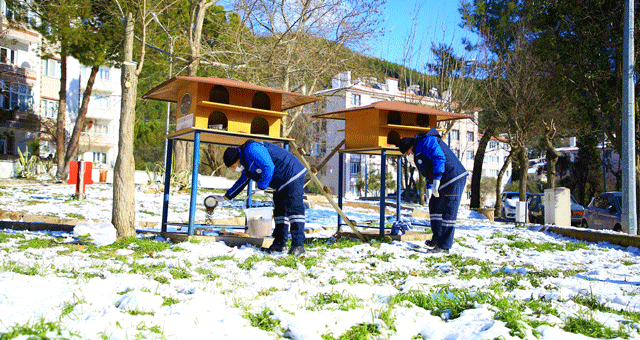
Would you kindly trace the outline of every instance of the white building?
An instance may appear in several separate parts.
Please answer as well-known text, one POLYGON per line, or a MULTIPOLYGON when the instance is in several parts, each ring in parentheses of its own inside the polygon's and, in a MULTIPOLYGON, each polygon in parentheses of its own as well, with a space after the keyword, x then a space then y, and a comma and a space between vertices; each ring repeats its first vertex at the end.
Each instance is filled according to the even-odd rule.
MULTIPOLYGON (((387 78, 384 84, 378 83, 376 78, 351 80, 351 71, 346 71, 332 78, 332 88, 314 93, 325 98, 325 104, 324 113, 353 107, 364 106, 383 100, 400 101, 413 104, 436 107, 441 107, 447 104, 443 100, 423 95, 418 85, 412 85, 402 90, 398 88, 398 80, 393 78, 387 78)), ((467 169, 471 172, 473 168, 473 159, 478 146, 477 112, 473 112, 474 120, 467 119, 454 121, 450 131, 444 138, 452 150, 456 154, 467 169)), ((373 156, 353 154, 345 154, 344 172, 343 176, 344 182, 345 198, 356 198, 365 193, 357 191, 356 184, 359 175, 363 176, 365 172, 374 169, 380 169, 380 156, 373 156)), ((311 150, 312 155, 319 157, 330 152, 344 139, 345 121, 328 119, 323 127, 326 132, 325 143, 319 142, 311 150)), ((338 156, 334 155, 321 172, 324 183, 330 187, 333 192, 337 192, 338 184, 338 156)), ((388 156, 387 163, 387 172, 392 173, 395 181, 397 171, 392 165, 393 161, 388 156)), ((462 199, 462 204, 468 205, 470 200, 470 191, 467 186, 466 192, 462 199)), ((387 187, 387 193, 395 192, 395 188, 387 187)), ((468 176, 469 184, 472 176, 468 176)))
MULTIPOLYGON (((55 144, 51 134, 46 131, 44 127, 56 120, 59 103, 60 81, 60 58, 40 59, 39 54, 40 47, 43 41, 39 33, 28 29, 12 27, 6 19, 7 10, 5 1, 0 1, 0 12, 4 36, 0 41, 0 77, 4 91, 1 100, 2 108, 7 110, 16 106, 20 106, 10 119, 0 122, 0 159, 15 159, 19 149, 25 151, 29 142, 36 140, 40 140, 40 157, 46 157, 55 154, 55 144)), ((112 67, 101 67, 94 84, 83 131, 79 141, 78 158, 94 162, 94 168, 109 168, 114 166, 117 155, 117 147, 121 99, 120 70, 112 67)), ((72 132, 90 72, 90 68, 82 65, 73 58, 67 58, 67 68, 65 137, 68 142, 72 132)))
MULTIPOLYGON (((510 146, 504 139, 492 137, 486 146, 483 162, 482 177, 497 178, 498 174, 502 167, 510 152, 510 146)), ((503 176, 501 186, 502 190, 510 181, 512 173, 512 166, 510 162, 503 176)), ((494 192, 490 192, 485 198, 485 202, 481 202, 481 205, 488 206, 493 206, 496 200, 494 192)), ((479 140, 481 135, 477 135, 479 140)))

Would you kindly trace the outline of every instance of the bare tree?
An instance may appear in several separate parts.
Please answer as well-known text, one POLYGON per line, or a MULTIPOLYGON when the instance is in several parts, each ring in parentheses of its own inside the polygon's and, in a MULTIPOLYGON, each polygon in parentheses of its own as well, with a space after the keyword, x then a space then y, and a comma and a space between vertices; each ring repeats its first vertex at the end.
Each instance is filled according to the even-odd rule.
MULTIPOLYGON (((344 49, 346 47, 362 51, 366 50, 366 42, 376 38, 380 31, 379 23, 381 19, 380 9, 385 0, 336 0, 316 1, 310 0, 288 1, 266 0, 237 0, 235 4, 235 10, 242 15, 242 19, 246 26, 253 34, 245 36, 237 50, 242 52, 243 63, 248 66, 241 70, 247 80, 288 91, 310 94, 318 90, 323 81, 342 71, 353 54, 344 49)), ((302 109, 293 109, 283 119, 282 136, 289 136, 297 119, 303 114, 302 109)))
POLYGON ((118 3, 123 19, 124 39, 122 73, 121 81, 122 93, 118 153, 114 169, 113 198, 112 223, 116 228, 119 237, 135 236, 135 189, 134 174, 135 170, 133 152, 135 106, 137 98, 137 90, 138 78, 144 65, 146 49, 147 28, 153 18, 152 14, 162 13, 172 2, 156 1, 148 6, 147 0, 132 0, 126 2, 118 3), (138 61, 134 61, 134 35, 137 31, 139 35, 140 43, 136 55, 138 61))

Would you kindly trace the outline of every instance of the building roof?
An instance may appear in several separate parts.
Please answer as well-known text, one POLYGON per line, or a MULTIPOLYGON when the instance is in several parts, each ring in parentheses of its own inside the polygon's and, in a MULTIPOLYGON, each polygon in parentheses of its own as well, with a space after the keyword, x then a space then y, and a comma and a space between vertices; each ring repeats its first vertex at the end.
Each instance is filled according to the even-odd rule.
POLYGON ((335 119, 344 120, 347 112, 373 109, 384 110, 422 114, 433 116, 437 116, 437 121, 442 121, 459 119, 474 118, 470 115, 458 113, 453 113, 435 109, 433 108, 421 106, 395 101, 379 101, 366 106, 354 107, 315 115, 312 117, 331 119, 335 119))
POLYGON ((202 83, 225 86, 226 87, 246 89, 268 93, 278 94, 282 94, 282 101, 281 108, 275 111, 281 111, 317 101, 318 97, 289 92, 262 86, 231 79, 203 77, 195 77, 177 76, 165 81, 142 96, 145 99, 151 99, 172 102, 177 102, 178 90, 188 84, 193 82, 202 83))

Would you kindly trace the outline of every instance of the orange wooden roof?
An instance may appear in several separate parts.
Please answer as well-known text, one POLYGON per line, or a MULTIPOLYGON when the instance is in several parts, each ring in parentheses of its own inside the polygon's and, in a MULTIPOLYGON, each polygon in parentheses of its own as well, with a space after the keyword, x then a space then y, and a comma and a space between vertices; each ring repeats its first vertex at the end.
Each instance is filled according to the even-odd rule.
POLYGON ((282 94, 282 106, 273 111, 281 111, 302 105, 317 101, 317 97, 284 91, 231 79, 202 77, 194 77, 178 76, 165 81, 142 96, 145 99, 152 99, 171 102, 177 102, 178 89, 183 87, 192 82, 203 83, 225 86, 226 87, 247 89, 269 93, 282 94))
POLYGON ((437 116, 437 121, 453 120, 457 119, 474 118, 470 115, 447 112, 432 108, 405 103, 397 101, 379 101, 366 106, 354 107, 315 115, 312 117, 331 119, 339 119, 344 120, 347 112, 371 109, 385 110, 403 112, 408 112, 433 116, 437 116))

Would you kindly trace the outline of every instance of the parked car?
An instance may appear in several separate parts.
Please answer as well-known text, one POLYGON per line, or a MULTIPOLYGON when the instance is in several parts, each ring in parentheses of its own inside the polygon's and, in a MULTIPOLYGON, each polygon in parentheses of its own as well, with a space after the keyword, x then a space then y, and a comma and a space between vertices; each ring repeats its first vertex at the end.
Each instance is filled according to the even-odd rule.
MULTIPOLYGON (((528 202, 528 207, 529 221, 534 223, 544 224, 544 214, 543 193, 534 193, 529 197, 528 202)), ((574 197, 570 196, 571 221, 571 225, 577 226, 581 224, 583 217, 584 207, 580 205, 574 197)))
MULTIPOLYGON (((401 199, 406 202, 418 202, 419 198, 420 191, 415 189, 402 189, 401 194, 401 199)), ((391 192, 387 194, 387 198, 392 199, 396 199, 397 197, 397 192, 391 192)))
POLYGON ((589 205, 585 208, 583 218, 581 224, 582 228, 601 229, 611 229, 615 231, 622 231, 621 223, 622 205, 622 192, 605 192, 593 198, 589 205))
MULTIPOLYGON (((519 200, 519 192, 515 191, 511 191, 507 192, 503 192, 501 199, 502 203, 501 216, 504 218, 514 220, 516 216, 516 204, 519 200)), ((532 194, 527 192, 525 197, 528 198, 532 194)))

